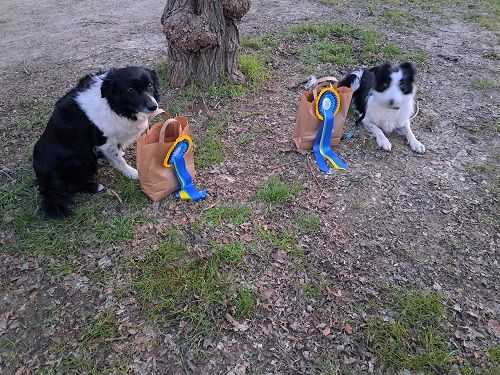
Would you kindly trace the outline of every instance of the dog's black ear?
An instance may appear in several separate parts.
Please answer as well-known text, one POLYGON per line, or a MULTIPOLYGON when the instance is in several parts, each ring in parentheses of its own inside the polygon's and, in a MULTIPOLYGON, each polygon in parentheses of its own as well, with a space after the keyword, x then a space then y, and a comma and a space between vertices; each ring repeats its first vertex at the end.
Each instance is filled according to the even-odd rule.
POLYGON ((115 94, 116 93, 116 89, 115 74, 113 70, 110 70, 106 75, 102 81, 101 90, 101 97, 105 98, 109 98, 115 94))
POLYGON ((104 98, 109 98, 113 96, 115 92, 116 86, 116 85, 112 76, 108 76, 103 79, 103 82, 101 86, 101 97, 104 98))
POLYGON ((148 72, 150 76, 150 78, 153 84, 154 90, 154 96, 157 101, 159 98, 159 91, 158 93, 159 85, 159 81, 158 76, 155 70, 150 69, 146 69, 148 72))
POLYGON ((409 62, 405 62, 401 64, 400 65, 400 69, 402 70, 404 77, 410 81, 410 82, 414 82, 414 77, 416 72, 414 66, 409 62))

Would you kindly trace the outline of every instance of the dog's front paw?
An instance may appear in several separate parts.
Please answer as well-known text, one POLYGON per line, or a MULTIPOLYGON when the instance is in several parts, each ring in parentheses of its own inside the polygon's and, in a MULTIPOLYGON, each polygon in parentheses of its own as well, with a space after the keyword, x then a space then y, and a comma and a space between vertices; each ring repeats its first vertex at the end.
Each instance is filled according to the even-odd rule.
POLYGON ((123 175, 129 178, 133 179, 137 179, 139 178, 138 171, 134 168, 128 165, 124 171, 122 171, 123 175))
POLYGON ((425 146, 417 140, 416 140, 410 144, 412 150, 416 152, 421 154, 425 152, 425 146))
POLYGON ((392 148, 392 146, 389 140, 384 136, 385 137, 381 137, 377 138, 377 144, 382 148, 387 151, 390 151, 392 148))

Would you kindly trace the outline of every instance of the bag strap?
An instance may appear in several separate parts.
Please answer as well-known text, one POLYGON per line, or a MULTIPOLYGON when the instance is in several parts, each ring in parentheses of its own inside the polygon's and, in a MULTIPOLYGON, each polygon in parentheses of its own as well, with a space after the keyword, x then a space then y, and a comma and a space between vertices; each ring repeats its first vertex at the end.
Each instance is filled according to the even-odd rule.
POLYGON ((148 116, 148 122, 152 121, 152 120, 160 114, 162 114, 162 117, 164 122, 168 120, 169 116, 167 112, 160 108, 157 109, 157 110, 152 113, 148 116))
POLYGON ((179 131, 179 135, 182 131, 182 126, 180 122, 175 118, 169 118, 171 119, 167 119, 163 124, 160 130, 159 137, 159 141, 160 143, 164 143, 165 132, 167 128, 170 124, 178 124, 179 131))
POLYGON ((332 87, 336 88, 338 84, 338 80, 335 77, 331 76, 327 76, 322 78, 318 79, 316 85, 312 91, 315 102, 316 101, 318 93, 319 90, 327 87, 332 87))
POLYGON ((331 76, 325 76, 327 77, 323 77, 319 79, 318 79, 316 83, 319 84, 325 82, 329 82, 333 84, 336 83, 338 83, 338 81, 335 77, 331 76))

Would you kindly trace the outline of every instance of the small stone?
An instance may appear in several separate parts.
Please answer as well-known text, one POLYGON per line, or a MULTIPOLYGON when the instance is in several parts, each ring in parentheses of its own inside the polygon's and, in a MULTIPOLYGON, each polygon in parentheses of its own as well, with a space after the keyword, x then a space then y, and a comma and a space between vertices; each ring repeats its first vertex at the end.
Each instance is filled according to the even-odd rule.
POLYGON ((110 258, 106 256, 102 258, 98 261, 98 267, 102 270, 107 269, 105 268, 109 268, 112 266, 112 262, 110 258))

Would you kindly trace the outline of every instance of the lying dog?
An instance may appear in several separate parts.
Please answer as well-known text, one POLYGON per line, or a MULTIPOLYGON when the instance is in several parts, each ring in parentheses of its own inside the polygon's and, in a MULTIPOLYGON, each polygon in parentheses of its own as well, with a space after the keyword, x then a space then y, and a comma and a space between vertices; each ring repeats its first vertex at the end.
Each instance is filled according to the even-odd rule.
POLYGON ((138 171, 127 163, 123 157, 125 148, 148 128, 148 115, 158 109, 158 78, 154 71, 140 67, 126 67, 83 77, 75 87, 58 100, 44 132, 34 147, 33 165, 41 194, 43 198, 40 210, 45 216, 56 218, 67 216, 75 193, 81 192, 96 193, 104 188, 95 182, 99 156, 104 156, 112 166, 129 178, 138 179, 138 171))
MULTIPOLYGON (((425 146, 416 139, 410 127, 410 119, 414 111, 414 100, 416 89, 414 82, 415 70, 411 63, 406 62, 396 67, 386 64, 368 69, 360 69, 351 73, 339 82, 338 86, 350 87, 354 91, 353 98, 354 103, 361 116, 361 120, 366 130, 375 137, 379 146, 386 150, 391 150, 392 146, 386 135, 397 129, 407 138, 412 150, 418 153, 425 153, 425 146)), ((314 87, 316 78, 312 76, 305 87, 314 87)))

